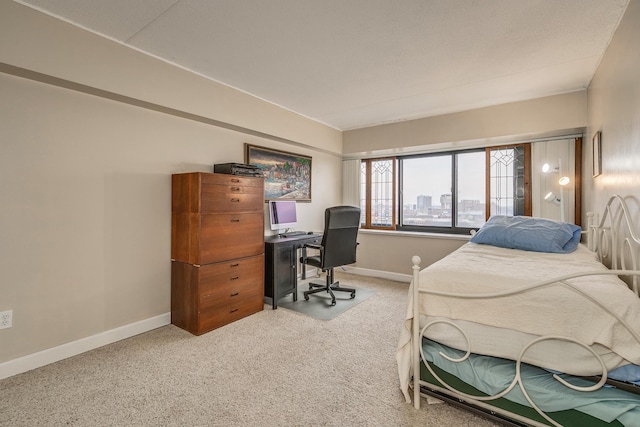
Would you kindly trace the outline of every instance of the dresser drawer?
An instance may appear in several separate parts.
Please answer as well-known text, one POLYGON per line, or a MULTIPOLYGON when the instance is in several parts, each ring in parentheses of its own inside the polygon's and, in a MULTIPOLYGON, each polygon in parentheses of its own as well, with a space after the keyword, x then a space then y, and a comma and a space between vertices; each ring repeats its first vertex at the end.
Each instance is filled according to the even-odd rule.
POLYGON ((199 322, 198 335, 233 322, 242 318, 258 312, 264 309, 264 304, 263 295, 250 298, 238 299, 228 306, 218 307, 212 307, 202 311, 199 316, 200 318, 199 322))
POLYGON ((199 273, 199 305, 201 310, 211 307, 230 305, 236 300, 263 294, 264 256, 247 258, 226 262, 201 266, 199 273))
POLYGON ((243 259, 233 262, 227 262, 216 264, 211 264, 200 267, 200 280, 198 323, 198 334, 203 333, 222 326, 262 310, 264 306, 264 255, 243 259))
POLYGON ((222 214, 209 214, 203 215, 191 213, 174 213, 172 215, 172 229, 171 256, 174 260, 201 265, 260 255, 264 252, 264 218, 262 213, 222 214))
POLYGON ((194 334, 199 335, 244 317, 262 310, 264 306, 264 257, 260 256, 222 263, 205 265, 199 267, 192 264, 174 261, 172 263, 171 303, 172 323, 194 334), (228 274, 236 268, 240 268, 240 272, 228 274), (238 279, 232 280, 237 275, 238 279))
POLYGON ((200 265, 259 255, 264 252, 264 218, 262 213, 226 214, 212 214, 200 215, 200 222, 199 249, 194 261, 189 261, 200 265))
POLYGON ((224 312, 242 305, 248 300, 260 299, 263 303, 264 298, 263 281, 254 281, 241 286, 229 284, 217 288, 215 292, 200 296, 200 313, 205 313, 209 311, 220 311, 224 312))
POLYGON ((201 176, 201 198, 200 213, 207 213, 232 212, 264 212, 264 199, 263 180, 259 178, 240 177, 232 175, 220 174, 211 174, 201 176))
POLYGON ((203 187, 209 185, 232 186, 239 186, 247 188, 252 187, 257 190, 263 188, 263 179, 258 177, 251 177, 236 175, 213 173, 201 173, 201 184, 203 187))
POLYGON ((205 173, 172 174, 172 211, 180 213, 200 213, 237 212, 264 212, 264 186, 262 178, 252 177, 242 177, 234 175, 205 173))
POLYGON ((203 188, 201 203, 201 213, 248 212, 264 212, 264 194, 261 188, 256 191, 255 187, 209 185, 203 188))

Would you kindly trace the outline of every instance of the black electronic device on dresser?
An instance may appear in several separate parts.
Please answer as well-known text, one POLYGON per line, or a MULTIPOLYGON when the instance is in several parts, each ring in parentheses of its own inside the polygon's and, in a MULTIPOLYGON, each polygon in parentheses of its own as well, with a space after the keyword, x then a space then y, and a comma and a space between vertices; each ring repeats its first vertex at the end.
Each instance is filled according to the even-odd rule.
POLYGON ((238 175, 247 176, 260 177, 262 174, 257 166, 245 164, 235 163, 223 163, 221 164, 214 164, 213 170, 215 174, 216 173, 238 175))
MULTIPOLYGON (((298 251, 302 249, 305 244, 320 244, 323 235, 314 233, 294 234, 289 235, 285 233, 285 237, 278 235, 265 237, 265 297, 271 304, 273 309, 277 309, 277 300, 290 294, 295 302, 297 297, 298 251)), ((305 276, 303 267, 302 274, 302 279, 305 276)))

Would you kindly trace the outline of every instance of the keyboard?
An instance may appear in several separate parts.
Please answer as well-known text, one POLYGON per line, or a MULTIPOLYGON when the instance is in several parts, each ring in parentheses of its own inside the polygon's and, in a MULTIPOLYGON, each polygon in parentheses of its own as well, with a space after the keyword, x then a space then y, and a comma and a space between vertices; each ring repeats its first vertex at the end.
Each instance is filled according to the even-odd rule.
POLYGON ((304 231, 288 231, 290 232, 283 233, 279 235, 280 237, 285 238, 294 236, 299 235, 303 235, 308 233, 304 231))

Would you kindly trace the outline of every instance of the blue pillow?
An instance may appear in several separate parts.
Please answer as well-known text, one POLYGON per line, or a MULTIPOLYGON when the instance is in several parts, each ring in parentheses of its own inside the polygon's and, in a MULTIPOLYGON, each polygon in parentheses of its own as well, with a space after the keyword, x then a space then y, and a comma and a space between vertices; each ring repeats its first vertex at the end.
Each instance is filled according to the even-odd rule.
POLYGON ((620 381, 629 382, 640 386, 640 366, 628 364, 618 368, 614 369, 608 373, 608 377, 612 379, 620 381))
POLYGON ((487 244, 500 247, 540 252, 559 253, 571 253, 578 247, 581 235, 581 228, 577 225, 539 218, 523 216, 492 216, 478 232, 471 238, 471 242, 482 244, 487 244))

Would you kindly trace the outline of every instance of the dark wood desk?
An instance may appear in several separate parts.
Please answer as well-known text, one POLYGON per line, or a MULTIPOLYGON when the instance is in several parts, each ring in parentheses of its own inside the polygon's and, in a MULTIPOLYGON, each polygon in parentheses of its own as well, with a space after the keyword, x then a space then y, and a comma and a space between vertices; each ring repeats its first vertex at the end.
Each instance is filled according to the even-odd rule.
POLYGON ((299 259, 298 254, 298 250, 308 243, 313 243, 317 244, 321 243, 322 238, 322 234, 302 234, 285 237, 274 236, 265 237, 265 283, 264 290, 265 301, 270 299, 273 310, 277 308, 277 300, 289 294, 293 294, 293 300, 297 301, 297 271, 299 259))

